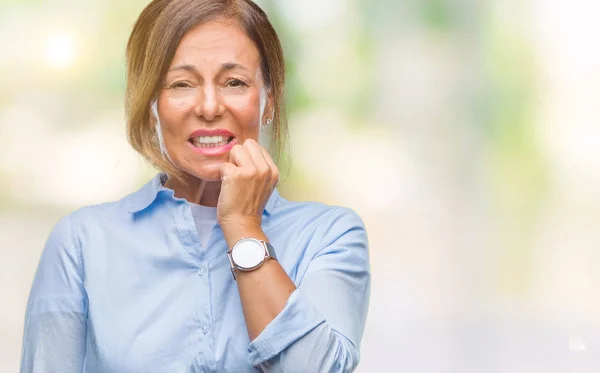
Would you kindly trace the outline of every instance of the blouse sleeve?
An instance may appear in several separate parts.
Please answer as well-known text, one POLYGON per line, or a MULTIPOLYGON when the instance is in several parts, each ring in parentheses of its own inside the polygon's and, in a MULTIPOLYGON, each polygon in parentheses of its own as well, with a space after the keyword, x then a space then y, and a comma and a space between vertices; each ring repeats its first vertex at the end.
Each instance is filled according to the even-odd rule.
POLYGON ((334 218, 323 227, 325 231, 322 247, 310 263, 307 271, 299 286, 291 295, 282 311, 249 346, 250 361, 253 365, 261 367, 263 371, 271 373, 280 372, 351 372, 359 363, 359 346, 363 331, 368 308, 370 288, 370 273, 367 235, 362 221, 358 215, 349 209, 340 209, 334 218))
POLYGON ((26 310, 20 373, 82 373, 85 355, 86 331, 86 296, 83 284, 83 267, 81 261, 81 251, 73 232, 71 214, 58 222, 48 237, 39 262, 30 293, 26 310))

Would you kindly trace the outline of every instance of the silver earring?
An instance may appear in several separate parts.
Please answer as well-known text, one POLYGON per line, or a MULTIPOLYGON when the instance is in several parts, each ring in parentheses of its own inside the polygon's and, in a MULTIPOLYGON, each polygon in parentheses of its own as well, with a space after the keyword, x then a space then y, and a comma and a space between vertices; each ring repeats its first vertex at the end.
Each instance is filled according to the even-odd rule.
POLYGON ((272 123, 272 119, 269 118, 265 120, 265 124, 268 125, 270 125, 272 123))

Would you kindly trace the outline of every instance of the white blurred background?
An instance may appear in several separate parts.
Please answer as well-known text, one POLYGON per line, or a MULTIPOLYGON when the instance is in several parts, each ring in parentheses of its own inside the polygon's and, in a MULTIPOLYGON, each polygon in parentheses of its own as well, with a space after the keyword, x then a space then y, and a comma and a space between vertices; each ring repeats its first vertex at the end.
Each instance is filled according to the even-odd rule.
MULTIPOLYGON (((287 52, 290 120, 290 161, 282 165, 287 175, 279 190, 288 199, 320 201, 350 206, 362 215, 369 231, 373 277, 371 303, 358 372, 540 373, 600 372, 600 42, 600 2, 593 0, 259 0, 274 22, 287 52)), ((129 148, 125 138, 123 105, 125 44, 132 25, 147 0, 0 0, 0 190, 0 372, 18 371, 24 310, 31 282, 46 236, 59 218, 82 205, 118 199, 144 184, 155 173, 129 148)))

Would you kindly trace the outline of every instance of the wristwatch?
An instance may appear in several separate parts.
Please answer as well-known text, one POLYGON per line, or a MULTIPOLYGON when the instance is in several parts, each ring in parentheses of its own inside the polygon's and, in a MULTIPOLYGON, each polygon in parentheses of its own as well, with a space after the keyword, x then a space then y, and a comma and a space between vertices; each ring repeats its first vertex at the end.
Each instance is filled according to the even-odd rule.
POLYGON ((242 238, 234 244, 234 245, 227 253, 229 259, 234 280, 236 279, 235 270, 246 272, 252 271, 260 267, 270 258, 277 259, 273 246, 269 242, 252 238, 242 238))

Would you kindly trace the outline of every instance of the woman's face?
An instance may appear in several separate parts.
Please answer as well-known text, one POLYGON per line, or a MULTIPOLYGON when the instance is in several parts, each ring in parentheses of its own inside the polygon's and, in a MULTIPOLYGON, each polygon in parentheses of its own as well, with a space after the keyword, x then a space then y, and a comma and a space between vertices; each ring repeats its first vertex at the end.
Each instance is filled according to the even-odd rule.
POLYGON ((222 21, 212 21, 200 25, 186 33, 178 46, 163 83, 163 87, 158 97, 157 107, 162 135, 161 149, 176 167, 187 174, 208 181, 220 180, 220 165, 229 160, 229 150, 236 144, 241 144, 247 139, 258 140, 261 123, 265 121, 272 108, 262 76, 258 51, 249 37, 235 24, 222 21))

